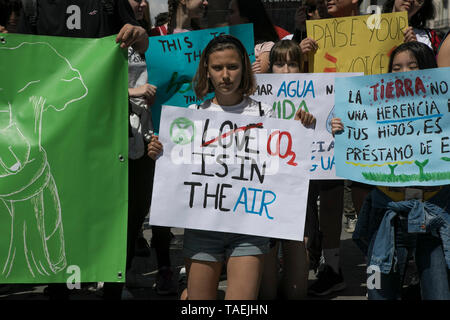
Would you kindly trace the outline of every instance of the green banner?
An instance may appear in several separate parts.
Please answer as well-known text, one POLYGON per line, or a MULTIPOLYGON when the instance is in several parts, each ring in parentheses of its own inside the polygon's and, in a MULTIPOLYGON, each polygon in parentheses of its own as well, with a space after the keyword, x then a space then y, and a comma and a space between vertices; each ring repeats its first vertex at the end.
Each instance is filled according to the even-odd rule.
POLYGON ((0 283, 107 282, 123 282, 125 277, 127 215, 128 144, 127 123, 128 110, 127 93, 127 52, 116 45, 114 36, 100 39, 85 39, 4 34, 0 36, 0 283))

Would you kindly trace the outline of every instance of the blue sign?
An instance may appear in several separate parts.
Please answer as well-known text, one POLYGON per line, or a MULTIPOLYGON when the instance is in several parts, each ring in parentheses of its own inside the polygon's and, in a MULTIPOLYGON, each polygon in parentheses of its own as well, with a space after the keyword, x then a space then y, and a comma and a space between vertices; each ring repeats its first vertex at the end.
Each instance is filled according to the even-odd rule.
POLYGON ((450 68, 438 68, 418 71, 336 79, 335 113, 337 117, 342 119, 345 131, 335 136, 336 175, 352 180, 374 185, 397 186, 432 186, 450 184, 450 94, 449 90, 450 68))
POLYGON ((149 38, 149 47, 146 53, 146 57, 148 70, 149 83, 157 86, 157 91, 156 100, 151 109, 153 122, 156 132, 159 132, 159 125, 162 105, 168 105, 186 107, 194 103, 199 104, 203 101, 197 98, 192 86, 192 80, 197 70, 199 61, 203 50, 209 42, 215 37, 222 34, 229 34, 234 36, 242 42, 247 51, 251 62, 255 62, 254 49, 253 24, 244 24, 240 25, 194 31, 164 36, 152 37, 149 38))

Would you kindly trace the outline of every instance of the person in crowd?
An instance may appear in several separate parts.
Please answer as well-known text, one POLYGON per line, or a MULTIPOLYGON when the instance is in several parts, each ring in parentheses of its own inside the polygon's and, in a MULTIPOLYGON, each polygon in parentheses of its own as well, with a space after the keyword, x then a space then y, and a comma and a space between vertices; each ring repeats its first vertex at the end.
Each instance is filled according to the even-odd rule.
POLYGON ((255 47, 255 56, 256 60, 252 66, 252 70, 256 73, 266 73, 269 69, 269 54, 272 47, 279 39, 277 32, 267 13, 261 0, 231 0, 230 5, 230 13, 228 19, 229 24, 233 25, 249 23, 253 24, 255 47))
POLYGON ((148 47, 148 36, 144 28, 139 25, 135 19, 128 1, 107 1, 91 0, 85 1, 79 5, 81 13, 87 15, 90 8, 99 8, 100 14, 94 16, 94 18, 84 19, 81 16, 76 20, 80 22, 76 28, 72 28, 66 21, 66 16, 67 6, 63 3, 47 0, 29 1, 36 5, 24 7, 19 22, 18 33, 29 34, 75 37, 98 38, 107 36, 117 34, 116 41, 122 49, 131 46, 140 53, 145 53, 148 47), (61 11, 61 15, 54 15, 59 10, 61 11), (102 10, 101 6, 105 6, 102 10))
MULTIPOLYGON (((369 267, 376 268, 381 272, 379 285, 368 288, 368 300, 396 300, 401 298, 403 284, 409 259, 413 256, 419 273, 421 298, 425 300, 450 300, 450 258, 448 251, 450 240, 446 235, 449 231, 449 225, 450 217, 448 211, 450 203, 450 185, 431 187, 378 187, 371 191, 364 203, 353 235, 353 239, 367 257, 369 267)), ((402 44, 393 51, 390 58, 388 71, 392 73, 437 68, 434 52, 425 44, 415 41, 411 41, 402 44)), ((337 134, 344 132, 344 125, 340 118, 333 118, 332 123, 332 133, 337 134)), ((368 272, 368 278, 373 273, 368 272)))
MULTIPOLYGON (((281 289, 283 297, 290 300, 295 299, 304 299, 306 296, 309 271, 309 261, 306 246, 308 239, 309 227, 305 225, 305 230, 304 241, 283 240, 271 239, 270 245, 271 249, 265 258, 264 267, 259 297, 261 299, 274 299, 277 297, 279 268, 280 262, 278 258, 279 249, 281 244, 283 266, 282 266, 281 289)), ((270 63, 269 72, 280 74, 283 73, 301 73, 302 57, 301 51, 297 43, 291 40, 283 40, 278 42, 273 46, 269 57, 270 63)), ((304 126, 311 126, 315 124, 315 119, 313 115, 303 109, 299 109, 296 113, 295 120, 300 120, 304 126)))
POLYGON ((450 32, 449 30, 445 36, 444 36, 438 52, 437 61, 437 63, 439 67, 450 67, 450 32))
MULTIPOLYGON (((89 0, 78 3, 80 13, 84 16, 74 17, 79 19, 77 28, 71 28, 69 23, 66 22, 66 18, 70 18, 66 14, 68 8, 70 4, 46 0, 29 1, 28 6, 23 6, 20 16, 18 28, 18 33, 69 37, 99 38, 117 34, 115 41, 120 44, 120 48, 127 48, 131 46, 135 51, 141 54, 145 53, 148 47, 148 36, 144 28, 140 26, 135 17, 132 9, 128 1, 109 1, 89 0), (99 15, 87 18, 88 13, 92 11, 92 8, 98 8, 99 15), (60 15, 55 13, 60 11, 60 15)), ((51 299, 69 299, 69 291, 65 284, 52 284, 47 287, 51 299)), ((104 290, 105 294, 105 299, 121 299, 122 288, 114 285, 105 284, 104 290)), ((127 248, 130 248, 130 241, 135 238, 131 235, 127 236, 128 241, 127 248)))
MULTIPOLYGON (((183 253, 186 258, 186 267, 188 276, 187 299, 191 300, 206 299, 216 299, 219 280, 223 263, 226 262, 228 283, 225 300, 245 300, 257 298, 262 271, 264 254, 268 252, 269 244, 269 238, 248 235, 200 230, 185 229, 183 253)), ((241 42, 235 37, 228 35, 220 35, 209 42, 202 54, 197 72, 194 78, 194 89, 197 97, 204 98, 208 92, 214 92, 214 97, 199 105, 191 105, 189 108, 219 112, 229 112, 241 114, 269 117, 273 116, 273 111, 271 107, 253 100, 249 96, 257 89, 247 52, 241 42)), ((162 150, 162 145, 154 145, 149 144, 149 154, 157 154, 162 150)))
MULTIPOLYGON (((178 293, 177 287, 170 257, 170 244, 173 237, 170 227, 160 226, 152 226, 152 232, 151 247, 155 249, 157 258, 158 272, 154 288, 159 295, 170 295, 178 293)), ((173 34, 191 31, 201 29, 200 19, 202 18, 208 5, 208 1, 202 0, 168 0, 168 34, 173 34)))
POLYGON ((208 1, 204 0, 168 0, 168 34, 173 34, 195 30, 201 29, 201 25, 200 20, 203 16, 208 5, 208 1))
MULTIPOLYGON (((148 157, 146 150, 146 145, 151 141, 153 134, 153 126, 150 108, 154 101, 156 93, 156 87, 148 83, 147 67, 144 55, 137 52, 130 46, 128 49, 128 70, 129 75, 128 79, 129 85, 128 93, 129 99, 129 163, 128 167, 129 171, 128 206, 128 225, 127 262, 128 270, 130 269, 137 249, 144 248, 148 250, 147 257, 149 254, 149 249, 147 241, 140 233, 142 224, 149 211, 152 190, 154 170, 155 165, 154 160, 148 157)), ((148 4, 146 0, 137 1, 135 0, 129 0, 130 5, 138 22, 143 21, 145 10, 148 10, 148 4)), ((108 287, 106 287, 105 295, 108 295, 108 287)), ((117 284, 118 288, 123 285, 117 284)))
MULTIPOLYGON (((327 7, 327 13, 329 17, 337 18, 342 17, 355 16, 359 15, 359 7, 362 1, 363 0, 325 0, 327 7)), ((311 38, 307 37, 300 41, 300 45, 303 54, 314 53, 317 48, 317 42, 311 38)), ((321 5, 317 5, 317 14, 319 14, 320 18, 327 18, 325 15, 321 15, 320 12, 321 5)), ((312 15, 311 14, 311 18, 316 18, 316 14, 312 15)))
POLYGON ((0 33, 16 33, 22 5, 21 6, 21 1, 17 0, 0 0, 0 33))
POLYGON ((151 29, 150 34, 150 36, 158 36, 167 35, 168 31, 168 26, 169 16, 168 12, 163 12, 158 14, 155 18, 155 27, 151 29))
POLYGON ((384 4, 382 13, 407 11, 408 15, 409 27, 404 30, 404 34, 405 42, 412 41, 418 41, 428 45, 436 55, 441 41, 441 40, 438 34, 433 30, 426 27, 427 21, 434 19, 435 13, 435 8, 432 0, 387 0, 384 4))
POLYGON ((328 13, 326 5, 326 1, 322 0, 305 0, 307 1, 301 2, 300 6, 296 9, 295 18, 295 29, 293 35, 289 39, 293 40, 300 44, 302 40, 307 37, 306 28, 306 20, 314 20, 326 18, 330 18, 331 17, 328 13))
MULTIPOLYGON (((324 180, 316 181, 312 180, 310 184, 308 204, 312 209, 314 216, 319 215, 321 242, 322 256, 316 281, 308 288, 308 294, 319 296, 324 296, 334 292, 344 290, 346 286, 340 266, 340 240, 344 207, 344 180, 324 180), (317 200, 320 196, 320 211, 318 213, 317 200)), ((335 18, 359 15, 359 7, 362 1, 360 0, 326 0, 327 10, 328 15, 335 18)), ((365 197, 372 187, 361 183, 352 182, 352 199, 356 212, 359 212, 360 208, 365 197)), ((307 37, 301 41, 300 45, 303 55, 314 54, 318 47, 317 42, 313 39, 307 37)), ((318 265, 316 255, 311 255, 310 259, 315 262, 313 268, 318 265)))
POLYGON ((295 30, 293 35, 291 39, 297 42, 300 46, 302 50, 303 56, 303 72, 307 73, 309 71, 308 60, 308 52, 314 52, 317 48, 317 43, 312 39, 307 37, 306 28, 306 20, 315 20, 327 18, 331 17, 328 13, 324 0, 308 0, 301 4, 299 8, 297 8, 295 15, 295 30))

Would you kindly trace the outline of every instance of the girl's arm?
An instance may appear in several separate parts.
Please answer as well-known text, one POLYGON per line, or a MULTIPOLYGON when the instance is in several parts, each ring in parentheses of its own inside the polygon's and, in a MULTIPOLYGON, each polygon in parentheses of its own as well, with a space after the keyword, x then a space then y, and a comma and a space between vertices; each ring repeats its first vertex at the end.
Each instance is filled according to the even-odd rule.
POLYGON ((303 39, 299 45, 302 52, 305 55, 311 52, 312 53, 313 53, 318 49, 318 45, 316 41, 313 39, 308 37, 308 38, 303 39))
POLYGON ((135 88, 129 88, 128 91, 129 97, 131 97, 136 98, 134 97, 144 98, 149 106, 153 104, 156 93, 156 91, 157 87, 153 85, 146 83, 146 84, 139 86, 135 88))
POLYGON ((408 42, 417 41, 417 38, 415 32, 414 32, 412 27, 408 27, 403 31, 404 35, 404 42, 408 42))
POLYGON ((306 127, 308 127, 316 123, 316 119, 312 114, 308 112, 303 109, 300 109, 296 112, 294 120, 298 120, 306 127))
POLYGON ((438 54, 437 61, 438 67, 450 67, 450 35, 448 35, 446 39, 444 41, 441 46, 438 54))

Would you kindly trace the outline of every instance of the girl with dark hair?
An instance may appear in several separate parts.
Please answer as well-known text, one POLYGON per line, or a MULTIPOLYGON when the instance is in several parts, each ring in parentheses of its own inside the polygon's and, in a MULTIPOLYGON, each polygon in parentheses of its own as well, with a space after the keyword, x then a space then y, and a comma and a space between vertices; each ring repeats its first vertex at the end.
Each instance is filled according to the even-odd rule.
POLYGON ((407 71, 427 69, 432 68, 436 68, 437 66, 436 60, 429 48, 421 43, 416 41, 404 43, 395 49, 391 55, 395 58, 391 58, 389 62, 388 72, 403 72, 407 71), (400 59, 399 53, 400 54, 411 57, 407 60, 410 62, 406 65, 405 63, 401 64, 400 62, 405 60, 400 59))
POLYGON ((15 0, 0 0, 0 33, 17 33, 17 27, 22 5, 21 6, 21 1, 15 0))
POLYGON ((383 13, 407 11, 409 23, 410 26, 404 30, 405 42, 414 41, 422 42, 430 47, 436 55, 440 44, 441 40, 435 31, 426 27, 426 22, 433 19, 435 15, 435 8, 432 0, 387 0, 383 7, 383 13))
MULTIPOLYGON (((305 235, 303 241, 271 239, 271 247, 270 251, 266 256, 264 260, 264 267, 259 298, 264 300, 269 299, 276 299, 278 290, 279 278, 280 272, 278 254, 281 245, 283 263, 280 287, 284 298, 291 300, 303 299, 306 297, 309 269, 309 261, 306 249, 309 228, 305 226, 305 235)), ((281 40, 274 44, 270 53, 270 65, 269 72, 280 74, 285 73, 300 73, 302 64, 302 53, 297 43, 292 40, 281 40)), ((314 124, 316 120, 313 115, 303 109, 299 109, 295 115, 295 120, 300 120, 304 126, 310 126, 314 124)))
POLYGON ((200 20, 203 16, 206 8, 209 2, 205 0, 168 0, 168 28, 167 33, 172 34, 196 30, 200 29, 200 20))
POLYGON ((230 25, 242 24, 249 23, 253 24, 255 47, 255 54, 256 60, 253 64, 252 68, 255 73, 266 73, 269 68, 269 53, 272 47, 279 39, 278 35, 273 24, 270 19, 261 1, 259 0, 231 0, 230 5, 230 14, 228 20, 230 25))
MULTIPOLYGON (((379 280, 379 285, 368 289, 368 300, 395 300, 402 297, 402 290, 409 261, 413 257, 417 268, 420 281, 420 290, 421 298, 425 300, 450 300, 450 277, 447 252, 450 244, 450 238, 441 235, 448 234, 448 229, 450 198, 450 185, 430 187, 377 187, 368 195, 361 210, 353 237, 354 240, 367 257, 369 266, 374 270, 372 264, 377 264, 378 270, 376 275, 379 280), (440 227, 439 221, 447 221, 447 226, 440 227), (389 269, 386 265, 390 261, 392 265, 389 269), (386 268, 382 272, 378 264, 386 268)), ((438 67, 433 52, 426 44, 418 42, 406 42, 395 49, 391 55, 389 66, 389 72, 404 72, 438 67)), ((342 132, 344 128, 341 119, 336 118, 332 120, 332 133, 342 132)), ((368 277, 373 277, 373 271, 368 272, 368 277)))

